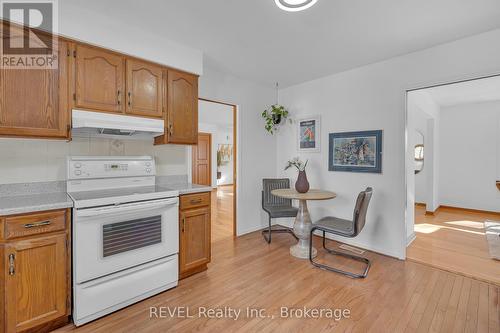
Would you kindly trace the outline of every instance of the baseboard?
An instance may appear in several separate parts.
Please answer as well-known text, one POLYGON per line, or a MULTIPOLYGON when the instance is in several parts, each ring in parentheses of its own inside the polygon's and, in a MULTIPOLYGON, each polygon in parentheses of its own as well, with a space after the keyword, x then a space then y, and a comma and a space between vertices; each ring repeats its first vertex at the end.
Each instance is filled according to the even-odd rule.
POLYGON ((500 216, 500 212, 496 211, 492 211, 476 209, 466 208, 452 206, 444 205, 440 205, 436 211, 442 209, 447 209, 458 210, 466 212, 477 213, 489 214, 498 215, 500 216))

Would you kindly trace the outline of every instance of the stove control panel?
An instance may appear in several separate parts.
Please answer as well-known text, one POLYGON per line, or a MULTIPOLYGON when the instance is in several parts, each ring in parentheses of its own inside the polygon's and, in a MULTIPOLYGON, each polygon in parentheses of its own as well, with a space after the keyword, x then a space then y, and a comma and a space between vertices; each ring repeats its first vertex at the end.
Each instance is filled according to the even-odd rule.
POLYGON ((154 157, 145 156, 147 157, 69 157, 68 160, 67 172, 68 180, 73 179, 94 179, 105 178, 128 177, 153 176, 156 174, 154 157))

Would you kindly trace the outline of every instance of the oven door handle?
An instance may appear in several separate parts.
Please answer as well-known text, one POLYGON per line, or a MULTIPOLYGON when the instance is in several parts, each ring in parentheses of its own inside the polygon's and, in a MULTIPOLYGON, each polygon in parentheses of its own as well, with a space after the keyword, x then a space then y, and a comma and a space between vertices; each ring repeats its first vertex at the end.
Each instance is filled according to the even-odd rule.
POLYGON ((117 214, 130 211, 158 209, 159 208, 165 207, 173 205, 178 205, 178 198, 170 198, 172 199, 158 200, 153 202, 149 202, 131 203, 112 206, 96 208, 83 209, 77 210, 77 217, 89 217, 105 215, 112 214, 117 214))

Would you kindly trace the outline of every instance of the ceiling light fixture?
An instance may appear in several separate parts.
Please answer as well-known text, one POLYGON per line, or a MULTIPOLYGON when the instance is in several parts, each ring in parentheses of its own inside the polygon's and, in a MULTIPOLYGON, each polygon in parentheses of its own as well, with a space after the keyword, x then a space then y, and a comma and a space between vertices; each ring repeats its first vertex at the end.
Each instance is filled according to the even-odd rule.
POLYGON ((313 6, 318 0, 275 0, 276 5, 281 9, 287 11, 295 12, 297 11, 301 11, 309 8, 313 6))

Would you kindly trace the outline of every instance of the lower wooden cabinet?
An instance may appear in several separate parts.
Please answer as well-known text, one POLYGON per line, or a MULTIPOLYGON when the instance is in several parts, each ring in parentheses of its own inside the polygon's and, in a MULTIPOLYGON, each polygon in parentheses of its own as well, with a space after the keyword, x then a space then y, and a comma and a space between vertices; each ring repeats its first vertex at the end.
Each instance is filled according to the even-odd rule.
POLYGON ((179 256, 179 274, 181 279, 207 269, 207 265, 211 259, 211 221, 210 192, 180 196, 180 222, 179 229, 180 233, 179 256))
POLYGON ((0 218, 0 261, 2 265, 0 269, 0 315, 3 316, 0 322, 0 332, 6 333, 36 330, 38 332, 47 332, 67 322, 71 309, 70 296, 70 241, 69 234, 70 210, 55 211, 0 218), (22 229, 24 232, 15 232, 22 229))

